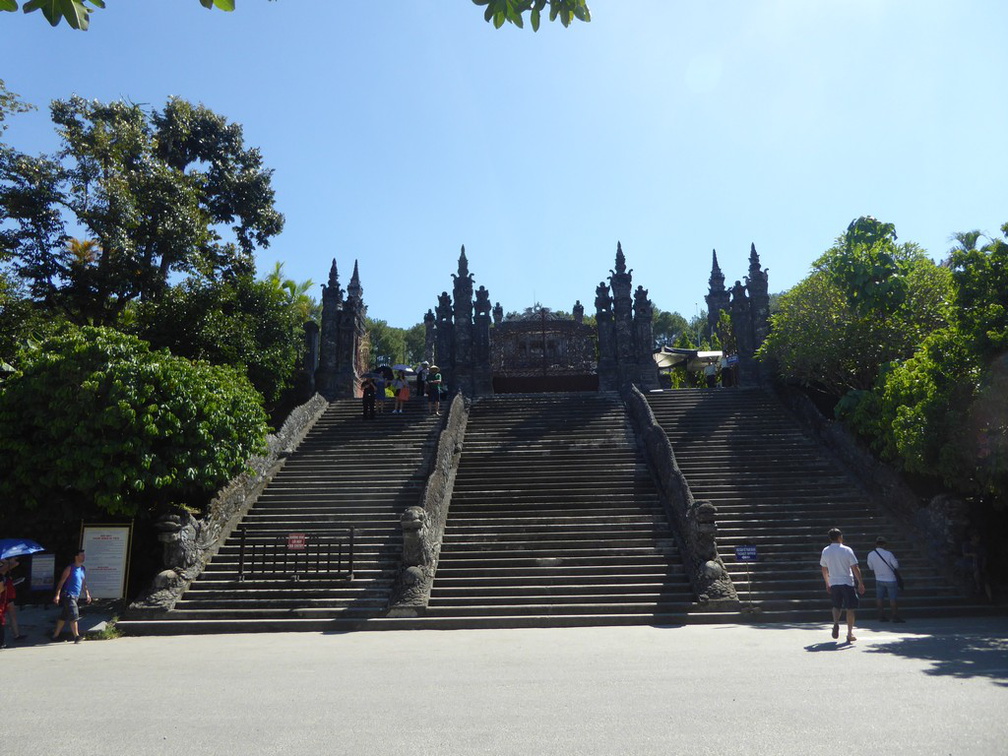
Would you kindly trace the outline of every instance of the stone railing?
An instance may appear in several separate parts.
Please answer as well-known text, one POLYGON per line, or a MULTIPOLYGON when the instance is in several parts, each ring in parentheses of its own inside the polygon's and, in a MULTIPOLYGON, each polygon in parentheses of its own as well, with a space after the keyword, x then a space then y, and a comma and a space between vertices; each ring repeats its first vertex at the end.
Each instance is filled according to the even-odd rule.
POLYGON ((267 436, 267 454, 249 460, 247 470, 236 477, 217 493, 210 503, 206 515, 198 519, 185 510, 162 517, 156 524, 164 550, 164 570, 156 575, 151 586, 129 606, 130 616, 140 618, 146 615, 156 615, 173 608, 183 593, 218 551, 222 542, 236 527, 268 483, 282 467, 284 460, 301 442, 307 433, 327 409, 329 403, 319 393, 292 411, 278 433, 267 436))
POLYGON ((940 494, 927 501, 918 496, 898 473, 861 446, 843 424, 826 418, 804 392, 776 383, 774 390, 781 401, 813 436, 859 484, 867 497, 893 514, 910 537, 923 546, 933 566, 944 573, 949 580, 965 588, 968 584, 956 570, 968 525, 966 504, 953 496, 940 494))
POLYGON ((398 617, 416 616, 423 612, 428 602, 438 560, 469 413, 469 404, 461 392, 457 392, 451 402, 445 424, 441 433, 431 471, 420 505, 407 508, 401 518, 403 533, 403 559, 390 602, 389 616, 398 617))
POLYGON ((921 504, 920 499, 897 473, 862 448, 842 424, 825 418, 809 397, 797 390, 777 384, 774 388, 777 395, 784 404, 826 449, 867 488, 866 492, 883 499, 889 508, 907 517, 914 517, 921 504))
POLYGON ((659 490, 660 497, 678 538, 687 575, 698 601, 709 605, 713 603, 731 605, 738 603, 738 595, 716 547, 716 509, 711 502, 694 500, 689 484, 679 468, 671 445, 665 432, 658 423, 645 397, 635 385, 622 391, 622 397, 637 438, 659 490))

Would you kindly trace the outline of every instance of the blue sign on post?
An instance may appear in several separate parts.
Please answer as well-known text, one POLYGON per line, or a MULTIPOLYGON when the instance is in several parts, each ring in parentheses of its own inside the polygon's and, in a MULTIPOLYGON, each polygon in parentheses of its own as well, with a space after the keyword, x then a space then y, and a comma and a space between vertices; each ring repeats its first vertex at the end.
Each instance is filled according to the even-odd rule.
POLYGON ((758 560, 757 546, 748 544, 735 547, 735 557, 737 562, 754 562, 758 560))
POLYGON ((735 554, 736 562, 746 563, 746 581, 747 591, 750 597, 750 612, 752 609, 751 598, 752 590, 752 586, 749 575, 749 563, 758 561, 758 557, 757 546, 750 544, 744 544, 735 547, 735 554))

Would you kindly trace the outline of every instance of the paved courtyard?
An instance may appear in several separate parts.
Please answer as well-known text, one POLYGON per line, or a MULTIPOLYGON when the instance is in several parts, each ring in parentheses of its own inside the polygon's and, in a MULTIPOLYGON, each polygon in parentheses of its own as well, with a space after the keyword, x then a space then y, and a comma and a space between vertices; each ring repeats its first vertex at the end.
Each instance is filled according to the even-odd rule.
MULTIPOLYGON (((657 627, 193 636, 20 645, 0 652, 4 704, 1 743, 8 754, 540 754, 805 754, 819 752, 889 756, 896 754, 1004 754, 1008 738, 1008 618, 919 621, 895 628, 876 624, 860 628, 855 645, 838 644, 829 637, 829 625, 657 627)), ((36 641, 45 630, 28 625, 36 641)))

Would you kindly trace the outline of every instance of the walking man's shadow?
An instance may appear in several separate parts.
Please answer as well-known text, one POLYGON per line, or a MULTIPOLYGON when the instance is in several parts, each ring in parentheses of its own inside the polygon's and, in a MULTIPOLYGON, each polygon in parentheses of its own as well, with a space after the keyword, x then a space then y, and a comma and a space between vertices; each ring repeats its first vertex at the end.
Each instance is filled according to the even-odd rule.
POLYGON ((834 651, 841 651, 853 648, 854 644, 846 640, 842 641, 834 640, 831 641, 813 644, 805 647, 805 650, 809 652, 834 651))

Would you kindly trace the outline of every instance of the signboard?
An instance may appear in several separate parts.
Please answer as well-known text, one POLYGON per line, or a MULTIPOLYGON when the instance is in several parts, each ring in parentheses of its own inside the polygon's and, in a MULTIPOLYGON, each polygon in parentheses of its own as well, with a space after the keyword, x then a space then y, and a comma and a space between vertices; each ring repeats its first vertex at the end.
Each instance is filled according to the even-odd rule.
POLYGON ((37 553, 32 555, 31 560, 30 587, 31 591, 53 591, 55 587, 55 554, 50 554, 37 553))
POLYGON ((735 557, 737 562, 754 562, 758 560, 757 546, 747 544, 745 545, 740 545, 735 547, 735 557))
POLYGON ((306 535, 303 533, 289 533, 287 539, 287 546, 288 550, 306 550, 306 535))
POLYGON ((117 599, 124 598, 129 559, 129 547, 132 525, 83 525, 82 548, 85 552, 85 561, 87 585, 92 597, 96 599, 104 598, 117 599))

